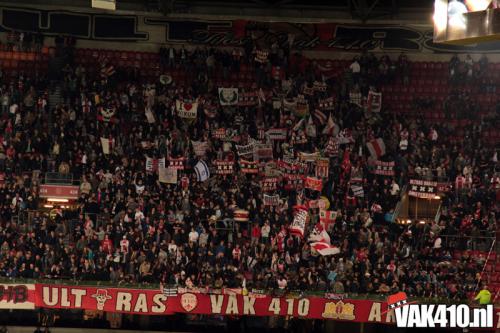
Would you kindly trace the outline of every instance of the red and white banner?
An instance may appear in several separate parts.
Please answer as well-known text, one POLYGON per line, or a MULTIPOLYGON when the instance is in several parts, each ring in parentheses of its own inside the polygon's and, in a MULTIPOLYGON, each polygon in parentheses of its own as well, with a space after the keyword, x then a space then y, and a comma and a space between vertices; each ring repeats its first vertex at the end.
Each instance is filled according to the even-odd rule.
POLYGON ((329 159, 327 158, 319 158, 316 160, 315 171, 315 176, 319 178, 328 178, 329 174, 329 159))
POLYGON ((386 151, 385 143, 384 142, 382 138, 378 138, 371 141, 366 144, 368 151, 369 149, 370 154, 373 158, 378 160, 381 156, 385 155, 386 151))
POLYGON ((247 174, 257 174, 259 171, 259 166, 257 162, 240 159, 239 164, 241 172, 247 174))
MULTIPOLYGON (((26 309, 43 308, 102 311, 117 313, 149 315, 167 315, 178 313, 212 315, 287 316, 312 319, 328 319, 357 322, 391 324, 395 323, 394 311, 389 311, 386 301, 360 300, 354 300, 346 298, 338 299, 327 294, 322 297, 310 297, 290 296, 276 297, 266 294, 262 291, 251 292, 243 297, 238 290, 227 292, 211 293, 206 289, 179 289, 177 293, 168 294, 159 289, 140 289, 87 286, 69 286, 53 284, 1 284, 0 289, 0 309, 26 309)), ((494 327, 498 327, 500 310, 496 308, 494 327)))
POLYGON ((212 137, 221 140, 226 138, 226 129, 224 128, 218 128, 212 132, 212 137))
POLYGON ((410 179, 410 185, 408 195, 413 197, 422 198, 433 199, 437 195, 437 191, 438 183, 434 181, 418 180, 410 179))
POLYGON ((303 186, 304 182, 304 179, 302 175, 296 175, 288 174, 290 175, 285 175, 283 178, 284 181, 283 188, 288 191, 295 190, 303 186))
POLYGON ((235 221, 240 222, 247 222, 249 219, 249 211, 241 209, 236 209, 233 213, 234 219, 235 221))
POLYGON ((274 195, 268 195, 264 194, 263 199, 264 206, 278 206, 280 198, 278 194, 274 195))
POLYGON ((322 180, 317 178, 311 177, 306 177, 304 183, 304 187, 315 191, 321 191, 322 189, 323 183, 322 185, 322 180))
POLYGON ((36 284, 36 307, 59 309, 80 309, 133 314, 142 314, 157 315, 172 314, 167 304, 167 296, 158 290, 97 287, 71 286, 36 284))
POLYGON ((308 212, 307 207, 300 205, 296 206, 294 206, 294 218, 290 227, 290 233, 299 237, 303 238, 305 230, 305 228, 308 218, 308 212))
POLYGON ((286 140, 287 136, 288 130, 287 128, 271 128, 265 132, 265 136, 268 136, 270 140, 275 141, 282 141, 286 140))
POLYGON ((318 107, 322 110, 334 110, 335 108, 335 103, 333 97, 329 97, 331 98, 324 99, 319 101, 318 107))
POLYGON ((238 97, 238 106, 254 106, 258 104, 258 99, 257 92, 239 92, 238 97))
POLYGON ((273 146, 270 144, 256 144, 254 145, 253 154, 253 159, 256 161, 273 159, 273 146))
POLYGON ((146 163, 145 170, 149 172, 156 172, 160 169, 164 169, 165 167, 165 158, 155 159, 148 157, 146 157, 146 163))
POLYGON ((276 191, 278 188, 278 184, 280 180, 278 177, 264 177, 260 182, 261 191, 264 192, 269 192, 276 191))
POLYGON ((395 162, 393 161, 388 162, 378 161, 379 160, 375 161, 375 168, 373 169, 373 173, 378 175, 389 176, 394 176, 395 174, 394 168, 395 166, 395 162))
POLYGON ((168 160, 169 164, 168 167, 173 169, 180 170, 184 170, 186 167, 186 158, 182 157, 180 158, 169 158, 168 160))
POLYGON ((35 284, 0 284, 0 309, 32 310, 35 309, 35 284))
POLYGON ((332 137, 330 137, 324 149, 324 151, 325 155, 330 157, 337 156, 339 151, 339 145, 336 138, 332 137))
POLYGON ((225 175, 232 174, 233 172, 233 168, 234 162, 232 161, 219 160, 215 160, 214 163, 213 163, 216 168, 215 173, 218 174, 225 175))

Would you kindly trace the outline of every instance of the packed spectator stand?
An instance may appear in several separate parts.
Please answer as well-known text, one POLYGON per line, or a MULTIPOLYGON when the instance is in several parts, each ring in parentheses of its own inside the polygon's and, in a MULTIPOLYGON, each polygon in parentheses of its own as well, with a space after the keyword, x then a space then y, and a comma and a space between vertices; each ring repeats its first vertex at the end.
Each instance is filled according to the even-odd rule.
MULTIPOLYGON (((274 43, 267 48, 246 44, 244 49, 162 48, 158 54, 74 48, 74 43, 61 40, 56 48, 40 48, 40 52, 15 50, 15 42, 0 53, 2 61, 2 103, 0 168, 4 180, 0 186, 0 276, 12 279, 55 279, 160 284, 165 286, 291 290, 385 295, 402 290, 412 297, 434 297, 463 300, 485 280, 495 292, 500 283, 495 247, 489 246, 496 235, 500 182, 497 153, 500 134, 496 95, 497 73, 485 57, 477 62, 452 58, 451 63, 410 61, 406 55, 390 56, 365 52, 350 60, 309 59, 274 43), (270 141, 263 133, 276 128, 287 128, 285 141, 271 141, 273 159, 292 164, 302 155, 318 153, 329 158, 328 172, 319 191, 299 187, 286 189, 280 184, 264 194, 262 173, 242 173, 238 147, 270 141), (452 185, 442 197, 441 217, 435 222, 398 224, 390 218, 410 178, 447 181, 452 185), (80 184, 80 196, 73 209, 56 209, 54 214, 44 214, 38 195, 39 178, 35 178, 35 169, 41 176, 49 172, 67 174, 80 184), (365 144, 376 138, 382 138, 387 148, 382 160, 395 162, 394 177, 381 176, 371 173, 374 161, 365 144), (182 159, 175 184, 160 182, 158 166, 149 168, 147 160, 162 160, 182 159), (219 89, 233 87, 256 98, 246 105, 221 106, 219 89), (340 253, 324 256, 312 249, 309 239, 321 233, 322 226, 327 231, 330 245, 340 253), (290 231, 296 206, 307 207, 308 221, 301 237, 290 231), (325 196, 335 217, 334 223, 322 224, 318 202, 325 196), (198 105, 196 119, 180 118, 176 101, 198 105), (305 116, 283 104, 301 94, 311 114, 305 116), (370 112, 366 98, 371 92, 382 92, 381 112, 370 112), (210 177, 203 181, 194 170, 202 159, 210 168, 210 177), (215 161, 233 162, 229 173, 217 173, 215 161), (361 197, 353 193, 352 184, 357 181, 365 193, 361 197), (331 137, 336 140, 336 151, 324 154, 331 137), (242 222, 233 222, 239 209, 249 214, 242 222), (279 196, 278 203, 264 204, 264 196, 279 196), (335 105, 324 109, 319 105, 332 96, 335 105), (193 143, 205 142, 205 152, 196 151, 193 143), (226 137, 214 136, 218 129, 225 129, 226 137), (315 81, 326 88, 313 89, 315 81), (22 218, 30 211, 29 221, 22 218)), ((315 168, 306 168, 303 175, 315 177, 315 168)))

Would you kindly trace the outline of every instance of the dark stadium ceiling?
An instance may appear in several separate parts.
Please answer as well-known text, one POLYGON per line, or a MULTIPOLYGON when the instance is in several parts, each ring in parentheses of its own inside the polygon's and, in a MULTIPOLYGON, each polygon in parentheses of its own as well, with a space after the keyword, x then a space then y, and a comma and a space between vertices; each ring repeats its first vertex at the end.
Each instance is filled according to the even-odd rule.
MULTIPOLYGON (((208 18, 236 18, 277 20, 281 19, 293 21, 299 21, 303 20, 318 21, 353 20, 365 22, 372 20, 380 20, 395 19, 405 21, 428 23, 432 13, 434 0, 286 0, 155 0, 117 0, 117 11, 139 11, 158 12, 168 16, 180 18, 194 18, 199 17, 208 18)), ((7 2, 0 0, 0 3, 12 5, 49 5, 61 8, 89 8, 91 1, 87 0, 30 0, 18 0, 14 2, 7 2)))

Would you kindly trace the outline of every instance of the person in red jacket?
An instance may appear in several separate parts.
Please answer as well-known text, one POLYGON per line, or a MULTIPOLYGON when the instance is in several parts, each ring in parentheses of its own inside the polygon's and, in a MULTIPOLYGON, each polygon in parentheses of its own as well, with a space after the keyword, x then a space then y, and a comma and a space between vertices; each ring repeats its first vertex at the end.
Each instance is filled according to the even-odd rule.
POLYGON ((252 229, 251 236, 251 244, 253 245, 257 245, 259 242, 261 235, 261 230, 258 224, 255 224, 252 229))
POLYGON ((106 234, 104 239, 101 244, 104 251, 108 253, 112 253, 113 249, 113 244, 111 240, 107 234, 106 234))

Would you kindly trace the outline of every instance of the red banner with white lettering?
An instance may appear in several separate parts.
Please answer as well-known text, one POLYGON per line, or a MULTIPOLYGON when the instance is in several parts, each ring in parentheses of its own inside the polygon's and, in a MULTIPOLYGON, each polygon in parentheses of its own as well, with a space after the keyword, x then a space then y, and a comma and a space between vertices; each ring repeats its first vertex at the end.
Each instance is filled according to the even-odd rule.
MULTIPOLYGON (((240 291, 225 290, 209 293, 205 290, 169 289, 139 289, 75 286, 43 284, 36 284, 35 291, 28 285, 16 286, 9 289, 9 285, 4 285, 4 290, 10 290, 3 299, 28 304, 34 304, 40 308, 96 310, 100 311, 150 315, 167 315, 177 313, 185 313, 211 315, 223 315, 240 316, 244 315, 261 316, 291 316, 299 318, 316 319, 330 319, 357 322, 391 324, 395 323, 394 310, 389 311, 386 301, 361 300, 345 299, 343 295, 327 294, 322 297, 295 297, 291 296, 275 297, 260 293, 251 292, 247 295, 242 295, 240 291)), ((496 309, 494 319, 497 328, 500 309, 496 309)), ((14 306, 5 308, 20 309, 14 306)))

